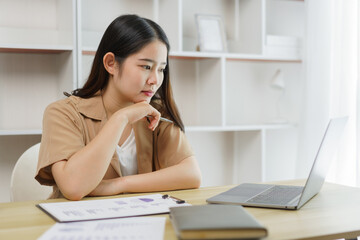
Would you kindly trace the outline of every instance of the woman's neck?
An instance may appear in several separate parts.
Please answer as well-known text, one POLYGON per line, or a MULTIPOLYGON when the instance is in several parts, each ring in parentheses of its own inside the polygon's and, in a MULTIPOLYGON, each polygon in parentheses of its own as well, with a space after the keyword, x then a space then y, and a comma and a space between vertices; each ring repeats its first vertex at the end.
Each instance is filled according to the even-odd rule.
POLYGON ((112 91, 111 88, 107 88, 102 91, 102 99, 103 103, 106 113, 107 118, 109 119, 115 112, 125 107, 132 105, 133 103, 126 101, 121 100, 121 97, 115 92, 117 91, 112 91))

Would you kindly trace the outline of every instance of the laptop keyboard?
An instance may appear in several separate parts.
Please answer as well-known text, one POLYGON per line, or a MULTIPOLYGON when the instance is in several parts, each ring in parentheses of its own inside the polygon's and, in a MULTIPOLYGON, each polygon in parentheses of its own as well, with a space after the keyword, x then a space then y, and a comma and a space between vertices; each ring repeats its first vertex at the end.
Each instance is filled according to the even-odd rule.
POLYGON ((248 200, 247 203, 256 203, 271 204, 284 205, 288 203, 301 193, 304 187, 274 186, 267 190, 248 200))

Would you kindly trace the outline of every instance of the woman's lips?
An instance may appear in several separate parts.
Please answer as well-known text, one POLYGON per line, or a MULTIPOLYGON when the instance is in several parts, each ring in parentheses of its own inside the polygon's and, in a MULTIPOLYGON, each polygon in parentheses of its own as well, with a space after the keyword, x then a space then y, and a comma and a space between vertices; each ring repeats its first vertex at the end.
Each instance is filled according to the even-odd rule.
POLYGON ((142 91, 142 94, 143 92, 146 96, 151 97, 154 95, 154 92, 150 91, 142 91))

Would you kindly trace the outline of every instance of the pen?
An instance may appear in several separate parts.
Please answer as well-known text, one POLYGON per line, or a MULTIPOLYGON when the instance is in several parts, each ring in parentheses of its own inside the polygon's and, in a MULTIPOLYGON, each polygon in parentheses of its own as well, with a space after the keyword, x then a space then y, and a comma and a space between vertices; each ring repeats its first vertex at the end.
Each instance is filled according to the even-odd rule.
MULTIPOLYGON (((165 121, 166 122, 173 123, 173 121, 162 117, 160 117, 160 121, 165 121)), ((146 116, 147 117, 153 118, 153 116, 148 116, 150 115, 146 116)))
POLYGON ((161 197, 164 199, 170 198, 174 200, 175 200, 176 203, 179 204, 185 203, 185 200, 180 199, 172 196, 170 196, 167 194, 166 194, 161 197))

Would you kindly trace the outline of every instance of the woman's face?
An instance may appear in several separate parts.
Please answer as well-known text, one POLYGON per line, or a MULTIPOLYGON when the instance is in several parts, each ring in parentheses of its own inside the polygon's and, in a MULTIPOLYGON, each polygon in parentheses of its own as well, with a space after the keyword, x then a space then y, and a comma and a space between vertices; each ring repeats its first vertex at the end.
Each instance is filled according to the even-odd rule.
POLYGON ((144 101, 149 102, 161 85, 164 78, 164 70, 167 64, 167 49, 165 44, 157 40, 147 45, 138 52, 126 58, 122 64, 118 73, 114 75, 114 83, 122 101, 134 103, 144 101))

